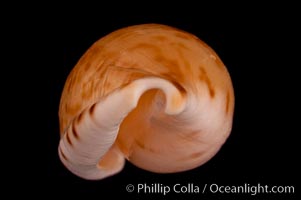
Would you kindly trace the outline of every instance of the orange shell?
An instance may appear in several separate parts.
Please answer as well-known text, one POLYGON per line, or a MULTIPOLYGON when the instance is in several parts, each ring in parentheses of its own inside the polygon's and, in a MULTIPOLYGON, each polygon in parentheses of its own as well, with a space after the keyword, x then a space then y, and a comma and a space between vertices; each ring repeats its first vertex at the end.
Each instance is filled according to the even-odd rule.
MULTIPOLYGON (((122 166, 106 176, 82 175, 83 168, 77 169, 76 163, 82 161, 75 154, 85 151, 86 147, 78 142, 78 138, 85 137, 86 128, 78 128, 83 131, 75 131, 75 126, 88 119, 95 106, 100 102, 108 101, 108 105, 114 104, 114 112, 118 115, 118 106, 123 109, 125 105, 110 103, 111 95, 131 88, 147 87, 148 82, 164 80, 175 87, 182 98, 173 98, 172 103, 175 107, 184 106, 182 110, 173 114, 168 114, 163 110, 167 105, 167 92, 156 88, 147 88, 144 93, 139 96, 136 107, 127 110, 128 114, 122 117, 119 125, 116 121, 117 130, 113 133, 114 137, 106 150, 95 161, 98 166, 97 170, 101 170, 102 165, 113 169, 115 164, 115 152, 119 152, 119 159, 125 158, 139 167, 155 172, 165 173, 183 171, 197 167, 209 160, 219 150, 231 131, 234 106, 234 93, 230 77, 223 63, 214 51, 194 35, 168 26, 155 24, 144 24, 120 29, 106 36, 94 43, 78 62, 68 77, 62 95, 59 110, 60 132, 62 138, 60 152, 61 159, 68 169, 81 177, 89 179, 100 179, 118 172, 122 166), (68 135, 68 131, 73 133, 72 137, 68 135), (135 87, 130 85, 136 83, 135 87)), ((92 115, 101 115, 105 112, 99 108, 99 112, 92 115)), ((127 92, 123 99, 130 99, 127 92)))

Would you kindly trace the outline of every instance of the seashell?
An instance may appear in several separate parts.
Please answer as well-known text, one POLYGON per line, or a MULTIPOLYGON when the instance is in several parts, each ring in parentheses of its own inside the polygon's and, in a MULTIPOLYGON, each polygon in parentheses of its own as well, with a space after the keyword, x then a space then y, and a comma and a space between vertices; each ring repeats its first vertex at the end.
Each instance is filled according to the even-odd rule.
POLYGON ((71 172, 80 177, 91 180, 102 179, 120 172, 123 168, 126 160, 145 170, 158 173, 171 173, 189 170, 197 167, 205 163, 217 153, 228 137, 231 131, 234 107, 234 91, 228 71, 216 53, 208 46, 194 35, 172 27, 156 24, 144 24, 124 28, 116 31, 102 38, 92 45, 79 61, 73 69, 67 79, 62 93, 59 110, 59 116, 61 139, 59 145, 59 156, 62 162, 71 172))

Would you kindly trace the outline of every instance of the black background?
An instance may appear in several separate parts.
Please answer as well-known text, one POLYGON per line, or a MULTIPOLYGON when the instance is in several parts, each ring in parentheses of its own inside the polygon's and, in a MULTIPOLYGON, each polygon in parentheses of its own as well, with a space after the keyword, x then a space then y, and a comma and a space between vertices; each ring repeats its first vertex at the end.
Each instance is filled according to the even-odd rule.
MULTIPOLYGON (((35 89, 38 96, 35 100, 33 108, 39 113, 38 122, 40 129, 35 128, 33 132, 40 145, 33 155, 33 164, 29 178, 24 180, 23 188, 27 181, 35 177, 34 186, 29 190, 30 194, 42 191, 43 196, 82 196, 87 198, 106 199, 105 195, 115 198, 121 194, 124 198, 133 199, 145 199, 149 194, 128 193, 125 188, 127 184, 133 184, 144 183, 148 184, 159 183, 171 186, 177 183, 184 185, 190 183, 201 186, 214 183, 222 185, 242 185, 246 183, 252 185, 295 185, 295 193, 298 193, 297 178, 300 155, 297 151, 297 136, 301 131, 297 128, 300 117, 296 116, 300 107, 296 95, 301 92, 297 87, 299 78, 296 69, 300 66, 297 36, 297 14, 290 8, 279 5, 276 8, 272 6, 241 6, 233 11, 223 10, 218 10, 214 7, 192 5, 175 10, 171 7, 162 9, 149 8, 148 5, 141 5, 140 9, 125 10, 120 12, 111 7, 91 5, 95 9, 89 8, 74 9, 70 8, 62 8, 58 12, 50 13, 50 19, 48 18, 34 36, 39 35, 38 39, 42 44, 43 48, 36 51, 43 51, 41 58, 44 64, 34 70, 38 75, 39 84, 35 83, 33 88, 38 88, 42 84, 45 90, 35 89), (123 27, 143 23, 159 23, 173 26, 194 34, 203 40, 215 50, 229 70, 234 86, 236 101, 233 128, 231 135, 217 155, 204 165, 190 171, 173 174, 156 174, 139 169, 127 162, 123 171, 116 175, 100 181, 87 181, 79 178, 69 172, 59 161, 57 150, 59 139, 58 108, 61 94, 65 81, 69 73, 84 52, 98 39, 113 31, 123 27), (43 107, 39 106, 39 102, 43 102, 43 107)), ((223 199, 228 197, 233 199, 293 199, 298 194, 275 194, 250 196, 250 194, 211 194, 208 190, 207 194, 171 194, 164 196, 160 194, 153 194, 153 199, 223 199)))

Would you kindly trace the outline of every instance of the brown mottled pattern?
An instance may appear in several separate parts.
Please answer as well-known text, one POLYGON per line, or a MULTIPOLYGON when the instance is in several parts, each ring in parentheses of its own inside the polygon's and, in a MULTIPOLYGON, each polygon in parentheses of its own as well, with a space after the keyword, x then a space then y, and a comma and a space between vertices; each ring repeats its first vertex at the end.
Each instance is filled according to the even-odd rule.
POLYGON ((175 87, 179 90, 182 95, 185 95, 186 94, 186 90, 182 87, 184 86, 182 86, 174 80, 170 80, 170 82, 172 82, 175 87))
POLYGON ((199 129, 198 130, 194 130, 188 133, 186 138, 192 140, 190 141, 195 141, 198 135, 201 135, 199 134, 203 131, 199 129))
POLYGON ((135 142, 135 143, 138 147, 142 149, 153 153, 157 151, 153 149, 147 146, 145 146, 147 145, 143 143, 143 140, 139 139, 141 140, 136 139, 135 142))
POLYGON ((188 60, 184 55, 182 49, 189 49, 182 46, 185 46, 182 44, 183 45, 177 44, 179 45, 177 49, 178 49, 177 52, 179 56, 181 61, 183 62, 185 69, 189 70, 191 67, 191 66, 188 60))
POLYGON ((67 161, 68 161, 67 157, 66 157, 61 148, 59 148, 59 150, 63 158, 67 161))
POLYGON ((144 142, 141 140, 135 140, 135 142, 140 148, 145 149, 145 144, 141 142, 144 142))
POLYGON ((225 102, 226 108, 225 110, 226 114, 227 114, 229 110, 230 98, 230 93, 228 90, 226 97, 226 104, 225 102))
POLYGON ((93 116, 93 112, 94 114, 96 104, 94 104, 90 107, 89 112, 90 116, 93 116))
POLYGON ((76 123, 79 124, 80 124, 83 118, 83 112, 81 112, 78 116, 76 120, 76 123))
POLYGON ((72 123, 72 132, 76 139, 79 139, 79 136, 75 127, 75 125, 76 124, 72 123))
POLYGON ((117 66, 109 66, 106 74, 103 80, 103 95, 105 96, 109 94, 111 92, 115 90, 125 86, 133 81, 150 75, 148 72, 140 69, 132 68, 128 64, 128 68, 120 67, 119 65, 117 66), (117 78, 114 77, 119 77, 117 78))
POLYGON ((198 158, 203 155, 203 152, 195 152, 197 153, 193 153, 188 157, 194 159, 198 158))
POLYGON ((227 76, 224 70, 216 77, 211 68, 207 66, 208 58, 213 55, 216 58, 213 66, 219 69, 226 69, 223 64, 213 50, 195 36, 180 30, 167 26, 155 24, 147 24, 124 28, 116 31, 95 42, 81 58, 71 72, 68 77, 62 94, 59 111, 60 125, 61 134, 83 110, 97 102, 115 90, 137 79, 149 76, 153 76, 162 77, 172 81, 179 88, 183 89, 188 93, 196 93, 197 88, 205 81, 208 86, 210 96, 214 97, 216 92, 226 87, 217 82, 227 76), (204 66, 203 73, 199 74, 199 66, 204 66))
POLYGON ((150 43, 148 43, 142 42, 137 44, 131 48, 128 49, 128 51, 135 51, 139 50, 138 51, 142 49, 147 50, 149 50, 156 54, 162 55, 163 54, 162 49, 158 46, 154 45, 150 43))
POLYGON ((84 68, 84 72, 88 71, 91 66, 91 62, 87 62, 89 63, 85 64, 84 68))
POLYGON ((204 68, 202 67, 200 67, 200 76, 199 74, 200 80, 201 80, 205 82, 206 82, 209 92, 211 97, 214 98, 215 94, 215 92, 212 85, 211 81, 208 76, 204 68))
POLYGON ((170 59, 165 57, 161 55, 157 55, 155 58, 155 62, 156 61, 161 64, 171 69, 177 69, 179 68, 179 64, 177 60, 178 59, 170 59))
POLYGON ((73 145, 72 143, 69 135, 67 131, 66 133, 66 137, 67 141, 70 145, 70 146, 74 146, 73 145))
POLYGON ((168 41, 168 37, 160 35, 156 35, 152 37, 153 39, 158 40, 161 42, 165 42, 168 41))

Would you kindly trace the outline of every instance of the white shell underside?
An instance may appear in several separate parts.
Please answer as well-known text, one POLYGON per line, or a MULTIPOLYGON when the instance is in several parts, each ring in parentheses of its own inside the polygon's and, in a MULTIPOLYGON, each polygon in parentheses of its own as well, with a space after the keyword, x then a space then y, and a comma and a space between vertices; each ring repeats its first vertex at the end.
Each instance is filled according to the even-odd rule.
MULTIPOLYGON (((216 100, 213 107, 209 97, 205 96, 200 97, 196 96, 183 95, 173 84, 166 80, 154 77, 149 77, 136 80, 122 88, 114 91, 107 96, 83 111, 79 116, 75 118, 66 130, 64 136, 61 138, 59 146, 59 156, 64 165, 72 172, 80 177, 91 180, 102 179, 117 173, 122 170, 126 158, 141 168, 156 172, 160 172, 164 173, 182 171, 194 168, 209 160, 219 149, 229 134, 232 125, 232 121, 225 121, 220 112, 224 106, 224 102, 216 100), (139 103, 139 100, 144 93, 153 89, 158 89, 164 93, 164 111, 156 118, 152 118, 154 122, 160 125, 160 116, 164 118, 169 118, 173 126, 173 131, 167 128, 162 125, 160 131, 153 129, 153 136, 149 136, 150 147, 137 151, 138 145, 134 145, 135 141, 129 140, 129 144, 127 149, 123 149, 116 141, 118 136, 120 127, 125 118, 134 110, 139 103), (162 150, 159 152, 146 151, 152 148, 156 148, 156 146, 161 146, 162 150), (153 137, 159 137, 157 141, 154 141, 153 137), (176 122, 182 121, 181 126, 176 122), (178 140, 174 139, 174 135, 178 137, 178 140), (183 135, 186 131, 188 135, 183 135), (198 134, 201 132, 205 134, 198 134)), ((153 114, 145 112, 145 116, 150 116, 153 114)), ((135 127, 135 123, 131 125, 135 127)))

